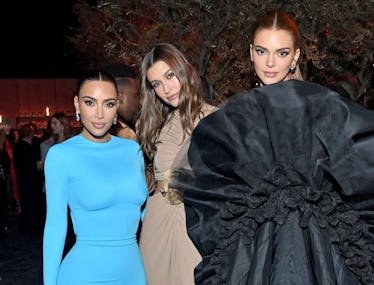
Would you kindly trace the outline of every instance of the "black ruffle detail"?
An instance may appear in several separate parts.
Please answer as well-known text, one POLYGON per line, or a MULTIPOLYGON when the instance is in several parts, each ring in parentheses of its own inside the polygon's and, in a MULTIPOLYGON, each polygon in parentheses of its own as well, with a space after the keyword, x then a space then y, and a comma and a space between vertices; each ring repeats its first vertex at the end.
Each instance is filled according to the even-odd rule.
POLYGON ((290 211, 299 211, 299 226, 307 229, 309 220, 312 216, 316 219, 320 228, 326 229, 329 234, 332 243, 336 244, 340 254, 344 257, 346 266, 355 274, 362 284, 374 284, 374 245, 369 242, 369 235, 367 226, 360 220, 357 213, 347 204, 341 198, 337 192, 315 191, 306 178, 291 167, 277 164, 266 174, 263 179, 252 192, 245 195, 240 200, 230 201, 221 209, 216 222, 220 224, 219 243, 209 261, 215 272, 211 279, 214 284, 227 284, 230 267, 228 263, 232 254, 237 249, 236 241, 240 238, 247 245, 252 243, 256 232, 260 225, 265 222, 273 222, 280 225, 286 223, 290 211))

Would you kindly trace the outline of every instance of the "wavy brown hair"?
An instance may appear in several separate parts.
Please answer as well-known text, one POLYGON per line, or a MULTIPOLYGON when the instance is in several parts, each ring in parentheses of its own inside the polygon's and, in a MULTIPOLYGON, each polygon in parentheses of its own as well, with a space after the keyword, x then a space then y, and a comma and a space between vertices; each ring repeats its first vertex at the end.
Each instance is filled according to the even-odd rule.
MULTIPOLYGON (((53 114, 49 120, 48 125, 49 128, 51 128, 51 122, 52 118, 54 118, 58 120, 63 126, 63 132, 64 140, 68 139, 74 135, 73 130, 72 130, 69 117, 62 112, 57 112, 53 114)), ((56 143, 58 139, 58 135, 54 134, 53 133, 54 142, 56 143)))
POLYGON ((159 99, 150 83, 147 79, 147 72, 157 61, 164 61, 175 73, 181 85, 178 109, 180 113, 181 121, 184 132, 184 136, 192 131, 195 122, 202 112, 203 104, 203 96, 200 78, 195 68, 190 64, 186 58, 177 48, 170 44, 166 43, 162 43, 153 47, 152 49, 144 58, 141 65, 141 80, 140 93, 141 107, 139 117, 136 124, 136 131, 145 154, 152 160, 156 149, 156 144, 162 128, 167 121, 168 117, 176 109, 163 102, 159 99))

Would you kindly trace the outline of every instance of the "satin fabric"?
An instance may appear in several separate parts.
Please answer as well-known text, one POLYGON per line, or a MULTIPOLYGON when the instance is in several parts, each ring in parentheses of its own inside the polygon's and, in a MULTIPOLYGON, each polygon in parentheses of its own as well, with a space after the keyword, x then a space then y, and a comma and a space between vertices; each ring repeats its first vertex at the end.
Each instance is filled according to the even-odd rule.
POLYGON ((317 84, 293 80, 284 82, 257 88, 230 98, 224 107, 202 120, 193 132, 188 155, 189 165, 175 172, 172 184, 182 191, 185 205, 188 233, 204 259, 195 270, 195 284, 231 284, 235 285, 288 284, 374 284, 374 112, 342 97, 338 94, 317 84))

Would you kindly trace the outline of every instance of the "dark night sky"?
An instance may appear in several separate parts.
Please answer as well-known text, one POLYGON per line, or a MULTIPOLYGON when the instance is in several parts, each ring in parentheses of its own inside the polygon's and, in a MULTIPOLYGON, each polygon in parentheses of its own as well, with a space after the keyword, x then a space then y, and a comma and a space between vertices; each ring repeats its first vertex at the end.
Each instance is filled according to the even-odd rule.
POLYGON ((24 1, 20 1, 3 1, 0 13, 0 29, 1 33, 0 54, 0 78, 33 78, 66 77, 75 77, 79 72, 79 65, 71 45, 67 41, 66 36, 69 32, 68 26, 76 25, 75 17, 72 11, 72 6, 77 0, 60 0, 24 1))

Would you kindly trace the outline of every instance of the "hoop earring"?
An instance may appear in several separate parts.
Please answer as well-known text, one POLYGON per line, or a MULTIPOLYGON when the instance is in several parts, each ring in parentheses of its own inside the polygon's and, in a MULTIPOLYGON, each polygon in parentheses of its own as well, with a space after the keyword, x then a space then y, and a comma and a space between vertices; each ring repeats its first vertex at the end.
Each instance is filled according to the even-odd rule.
POLYGON ((295 73, 296 69, 296 65, 294 64, 293 63, 290 67, 290 71, 293 75, 295 73))
POLYGON ((116 125, 117 123, 117 115, 118 117, 117 113, 113 119, 113 125, 116 125))
POLYGON ((77 109, 76 111, 75 118, 78 123, 80 120, 80 115, 77 109))

